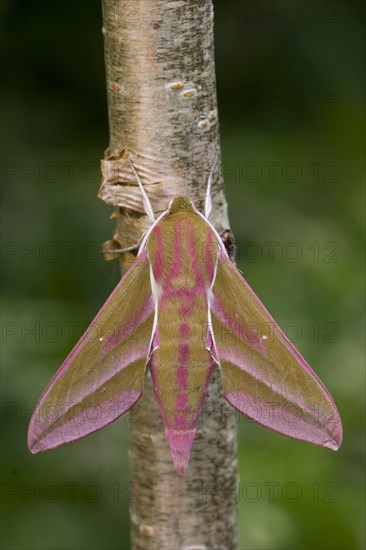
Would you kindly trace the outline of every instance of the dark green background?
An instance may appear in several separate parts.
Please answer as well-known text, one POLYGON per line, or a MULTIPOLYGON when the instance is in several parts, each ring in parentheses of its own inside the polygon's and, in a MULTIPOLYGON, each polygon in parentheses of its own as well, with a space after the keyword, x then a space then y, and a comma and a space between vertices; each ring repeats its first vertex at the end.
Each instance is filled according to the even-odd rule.
MULTIPOLYGON (((362 1, 215 1, 217 79, 225 181, 231 221, 239 246, 237 260, 246 278, 290 337, 326 384, 337 402, 344 424, 344 444, 338 453, 285 438, 239 418, 239 465, 241 478, 239 507, 241 549, 361 549, 365 547, 363 524, 364 463, 363 284, 363 209, 362 182, 364 167, 364 78, 362 1)), ((2 127, 3 225, 2 380, 3 384, 2 435, 3 494, 2 547, 7 550, 122 549, 129 547, 128 501, 131 497, 127 456, 129 424, 124 419, 81 441, 38 456, 31 456, 26 445, 27 424, 36 399, 80 334, 119 279, 118 264, 103 262, 97 247, 112 234, 114 222, 109 220, 111 209, 96 198, 99 182, 98 164, 108 143, 107 111, 104 76, 101 10, 99 1, 2 1, 6 48, 2 48, 2 127), (74 336, 68 334, 69 323, 76 323, 74 336)))

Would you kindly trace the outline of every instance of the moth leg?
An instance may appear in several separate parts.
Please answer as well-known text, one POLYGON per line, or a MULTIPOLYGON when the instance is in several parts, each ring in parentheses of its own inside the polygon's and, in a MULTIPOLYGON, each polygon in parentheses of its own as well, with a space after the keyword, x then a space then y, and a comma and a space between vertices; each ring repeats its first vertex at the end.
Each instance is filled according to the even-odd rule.
POLYGON ((102 252, 107 253, 115 253, 122 254, 128 252, 135 251, 133 250, 138 250, 139 246, 139 244, 135 244, 124 248, 118 249, 109 250, 105 250, 102 252))
POLYGON ((235 256, 236 250, 235 238, 233 232, 229 229, 225 229, 220 235, 222 241, 225 247, 227 253, 230 259, 233 261, 235 256))
POLYGON ((120 248, 118 241, 113 239, 106 242, 102 245, 102 253, 106 261, 114 260, 120 255, 131 252, 138 252, 140 246, 141 240, 137 243, 126 247, 120 248))

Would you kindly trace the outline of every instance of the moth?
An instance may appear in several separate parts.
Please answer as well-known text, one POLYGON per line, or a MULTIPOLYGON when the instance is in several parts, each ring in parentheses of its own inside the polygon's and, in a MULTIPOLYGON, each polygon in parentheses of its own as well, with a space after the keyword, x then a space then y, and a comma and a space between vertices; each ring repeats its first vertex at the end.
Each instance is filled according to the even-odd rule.
POLYGON ((342 443, 342 426, 338 411, 327 389, 279 327, 229 258, 220 236, 208 219, 211 210, 210 179, 207 188, 204 216, 186 196, 177 196, 170 203, 168 209, 155 219, 149 200, 132 163, 133 170, 141 190, 145 210, 153 223, 142 240, 136 259, 46 388, 35 409, 29 426, 28 445, 32 453, 37 453, 83 437, 114 421, 135 405, 142 395, 146 370, 150 369, 154 389, 164 423, 167 441, 176 470, 182 475, 187 467, 197 425, 208 388, 212 369, 219 368, 222 376, 224 397, 235 409, 266 427, 291 437, 336 450, 342 443))

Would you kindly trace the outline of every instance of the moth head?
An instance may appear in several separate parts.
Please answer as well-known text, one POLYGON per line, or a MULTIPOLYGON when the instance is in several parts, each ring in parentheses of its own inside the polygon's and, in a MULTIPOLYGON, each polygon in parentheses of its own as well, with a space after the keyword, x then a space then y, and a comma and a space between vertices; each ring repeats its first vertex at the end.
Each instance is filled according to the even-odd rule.
POLYGON ((179 196, 174 198, 171 202, 169 206, 169 213, 173 214, 179 212, 183 212, 181 211, 188 212, 186 211, 192 212, 194 211, 194 207, 190 199, 186 196, 179 196))

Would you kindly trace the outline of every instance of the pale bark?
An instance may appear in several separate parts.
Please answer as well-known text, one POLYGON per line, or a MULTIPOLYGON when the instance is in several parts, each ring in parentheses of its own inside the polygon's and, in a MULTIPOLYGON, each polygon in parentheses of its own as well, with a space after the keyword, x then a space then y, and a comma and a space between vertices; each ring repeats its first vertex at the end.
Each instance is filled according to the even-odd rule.
MULTIPOLYGON (((219 162, 220 158, 213 46, 213 9, 211 0, 103 0, 103 26, 109 111, 110 143, 104 168, 105 184, 101 196, 108 202, 118 205, 115 240, 118 246, 127 246, 137 242, 150 223, 143 211, 135 187, 125 185, 133 183, 122 161, 116 168, 112 161, 119 161, 121 148, 127 147, 156 210, 165 210, 171 198, 179 194, 188 195, 202 212, 209 169, 215 159, 219 162)), ((132 423, 130 456, 131 480, 135 485, 135 501, 131 506, 132 546, 133 550, 234 549, 237 544, 236 509, 236 491, 237 481, 235 416, 221 396, 221 373, 215 368, 185 477, 177 476, 168 448, 160 415, 149 377, 132 423)), ((220 169, 214 172, 212 190, 213 208, 210 220, 220 232, 229 227, 220 169)))

